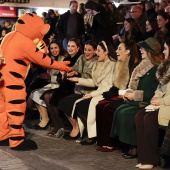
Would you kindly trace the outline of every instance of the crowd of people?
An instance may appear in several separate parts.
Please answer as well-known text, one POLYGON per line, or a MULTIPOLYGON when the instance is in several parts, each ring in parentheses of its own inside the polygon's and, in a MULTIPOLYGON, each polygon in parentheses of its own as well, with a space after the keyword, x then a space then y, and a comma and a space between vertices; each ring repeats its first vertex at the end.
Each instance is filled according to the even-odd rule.
MULTIPOLYGON (((122 158, 127 159, 138 158, 138 164, 135 166, 140 169, 150 169, 161 164, 161 155, 159 148, 159 126, 167 127, 170 119, 170 115, 169 111, 170 105, 170 89, 169 84, 170 80, 169 76, 170 64, 170 6, 168 6, 168 1, 162 0, 159 4, 149 1, 130 6, 121 5, 117 8, 111 3, 104 0, 95 1, 89 0, 84 4, 82 3, 78 5, 78 1, 70 1, 69 10, 63 14, 57 16, 54 10, 50 9, 47 13, 43 12, 42 15, 44 22, 50 24, 50 31, 45 35, 44 40, 48 47, 48 52, 50 57, 57 61, 70 61, 71 72, 60 71, 41 68, 39 66, 33 65, 26 80, 27 92, 27 108, 36 107, 41 117, 40 122, 30 127, 39 130, 47 130, 49 126, 53 126, 53 130, 46 134, 51 137, 62 138, 66 140, 79 140, 81 145, 90 145, 97 144, 98 146, 96 150, 102 152, 112 152, 117 149, 122 149, 123 153, 122 158), (72 130, 68 131, 68 126, 72 130)), ((165 160, 164 168, 170 167, 170 155, 162 155, 165 160)), ((7 29, 1 29, 2 37, 7 33, 7 29)))

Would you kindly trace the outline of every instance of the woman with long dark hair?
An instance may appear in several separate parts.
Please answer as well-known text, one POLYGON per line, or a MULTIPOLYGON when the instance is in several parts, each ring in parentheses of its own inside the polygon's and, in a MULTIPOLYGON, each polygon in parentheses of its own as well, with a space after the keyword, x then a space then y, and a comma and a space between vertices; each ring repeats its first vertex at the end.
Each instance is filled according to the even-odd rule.
MULTIPOLYGON (((28 107, 32 101, 35 105, 40 114, 41 120, 38 124, 34 125, 33 128, 42 129, 44 129, 50 124, 49 119, 49 118, 44 100, 41 100, 40 97, 44 92, 58 87, 60 85, 56 82, 57 74, 60 72, 57 70, 51 69, 47 69, 47 72, 42 73, 39 75, 41 79, 43 79, 50 83, 47 84, 47 85, 42 88, 37 89, 33 91, 32 92, 29 97, 27 101, 28 107)), ((68 53, 63 49, 61 45, 58 41, 54 39, 50 42, 48 47, 49 55, 53 59, 57 61, 61 61, 66 57, 68 56, 68 53)))

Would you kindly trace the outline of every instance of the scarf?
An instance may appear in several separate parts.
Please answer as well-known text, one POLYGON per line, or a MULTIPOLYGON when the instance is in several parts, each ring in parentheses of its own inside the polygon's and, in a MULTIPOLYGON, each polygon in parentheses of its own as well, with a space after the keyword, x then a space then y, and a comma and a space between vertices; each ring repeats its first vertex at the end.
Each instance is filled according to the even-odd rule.
POLYGON ((153 66, 154 68, 154 66, 148 58, 144 59, 143 59, 140 64, 136 67, 132 73, 128 87, 129 89, 136 90, 138 86, 140 78, 144 76, 153 66))

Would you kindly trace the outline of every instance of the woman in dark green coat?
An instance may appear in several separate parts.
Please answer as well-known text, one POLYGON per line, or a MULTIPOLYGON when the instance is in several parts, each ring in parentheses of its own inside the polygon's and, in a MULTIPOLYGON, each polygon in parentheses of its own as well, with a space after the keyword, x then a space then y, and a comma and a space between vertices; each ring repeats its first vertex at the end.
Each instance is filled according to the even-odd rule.
POLYGON ((136 147, 136 138, 135 117, 136 113, 144 108, 148 105, 149 105, 151 99, 156 89, 158 84, 155 73, 158 65, 160 64, 162 58, 160 54, 161 50, 161 46, 160 44, 156 39, 152 38, 148 38, 148 39, 144 41, 141 41, 137 44, 140 46, 140 50, 142 58, 142 60, 140 64, 135 68, 130 79, 130 81, 127 89, 123 97, 126 103, 122 105, 116 109, 113 119, 112 127, 111 132, 111 137, 119 136, 119 140, 124 143, 128 144, 132 146, 128 153, 122 154, 125 159, 135 158, 137 156, 136 147))

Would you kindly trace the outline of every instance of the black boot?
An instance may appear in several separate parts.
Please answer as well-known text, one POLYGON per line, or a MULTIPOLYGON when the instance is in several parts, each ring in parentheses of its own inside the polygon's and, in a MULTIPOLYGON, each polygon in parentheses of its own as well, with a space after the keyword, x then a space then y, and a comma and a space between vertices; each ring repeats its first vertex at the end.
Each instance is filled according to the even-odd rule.
POLYGON ((5 140, 0 141, 0 146, 9 146, 9 139, 5 139, 5 140))
POLYGON ((22 143, 15 147, 11 147, 12 150, 23 151, 27 151, 34 150, 38 149, 38 147, 36 143, 34 141, 30 140, 24 140, 22 143))

